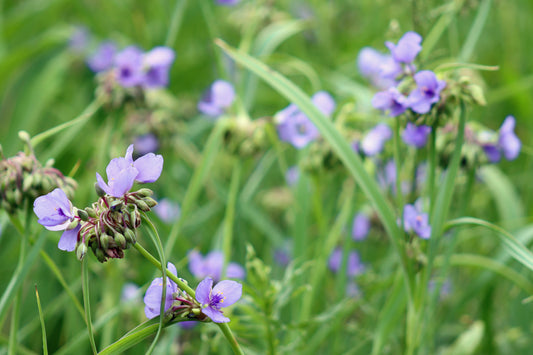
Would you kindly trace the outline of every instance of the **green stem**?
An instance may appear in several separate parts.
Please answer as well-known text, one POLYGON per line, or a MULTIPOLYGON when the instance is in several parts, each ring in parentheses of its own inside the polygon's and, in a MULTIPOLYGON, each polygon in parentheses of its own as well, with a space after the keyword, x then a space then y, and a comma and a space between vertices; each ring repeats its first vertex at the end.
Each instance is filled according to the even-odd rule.
POLYGON ((223 245, 224 261, 222 274, 225 278, 227 266, 231 257, 235 216, 235 212, 237 197, 239 190, 240 180, 242 173, 242 160, 237 157, 234 161, 234 166, 229 191, 228 201, 226 207, 226 213, 224 223, 223 245))
POLYGON ((187 0, 183 0, 179 1, 176 1, 169 27, 169 28, 165 42, 165 46, 169 47, 173 47, 175 43, 177 35, 179 31, 185 11, 187 4, 187 0))
POLYGON ((91 314, 90 300, 89 293, 89 287, 88 264, 88 259, 86 256, 81 263, 82 273, 82 287, 84 303, 86 323, 87 324, 88 334, 93 354, 97 354, 98 352, 96 346, 92 327, 91 314))

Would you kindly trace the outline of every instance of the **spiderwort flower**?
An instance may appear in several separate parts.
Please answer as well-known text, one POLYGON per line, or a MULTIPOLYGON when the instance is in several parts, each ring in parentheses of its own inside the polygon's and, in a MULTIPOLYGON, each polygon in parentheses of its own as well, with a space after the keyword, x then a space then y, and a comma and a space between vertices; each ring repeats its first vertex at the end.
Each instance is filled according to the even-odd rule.
MULTIPOLYGON (((196 278, 201 279, 206 277, 210 277, 216 281, 220 280, 222 276, 222 271, 224 263, 224 254, 220 251, 212 251, 203 257, 198 251, 194 250, 189 253, 189 268, 191 272, 196 278)), ((232 278, 243 279, 245 276, 245 271, 239 264, 232 262, 227 264, 226 273, 226 277, 232 278)))
POLYGON ((359 70, 362 75, 370 80, 372 84, 379 88, 385 89, 395 85, 394 79, 402 70, 400 65, 394 61, 390 55, 386 55, 370 47, 363 47, 359 53, 357 59, 357 65, 359 70))
MULTIPOLYGON (((159 315, 160 315, 160 311, 163 286, 163 278, 161 277, 153 280, 151 284, 147 290, 144 297, 145 309, 145 314, 147 318, 151 319, 159 315)), ((165 313, 170 308, 174 300, 173 294, 178 291, 178 287, 176 283, 167 277, 165 301, 165 305, 164 307, 165 313)), ((177 272, 176 268, 172 263, 168 262, 167 268, 173 275, 177 276, 177 272)))
POLYGON ((417 126, 409 121, 402 135, 403 141, 408 145, 413 146, 417 148, 422 148, 426 145, 428 137, 431 132, 431 127, 424 125, 417 126))
POLYGON ((390 51, 395 61, 402 63, 408 64, 412 63, 422 48, 420 44, 423 38, 417 33, 411 31, 404 34, 395 46, 392 42, 387 41, 385 44, 390 51))
POLYGON ((499 136, 498 143, 506 159, 510 161, 517 158, 520 152, 521 148, 521 142, 514 132, 516 121, 513 116, 510 115, 506 117, 499 130, 499 136))
POLYGON ((144 86, 150 88, 157 88, 164 87, 168 85, 170 67, 175 59, 175 52, 171 48, 160 46, 155 48, 144 54, 143 62, 145 73, 143 83, 144 86))
POLYGON ((116 52, 117 51, 116 46, 113 42, 107 41, 101 44, 97 49, 95 53, 90 56, 87 60, 87 64, 92 71, 96 73, 106 71, 112 68, 114 63, 116 52))
POLYGON ((365 213, 360 212, 355 215, 352 225, 352 238, 357 241, 364 240, 368 234, 370 229, 370 220, 365 213))
POLYGON ((386 142, 391 139, 392 135, 392 130, 385 124, 382 123, 377 125, 368 132, 363 139, 360 144, 360 148, 365 155, 369 156, 373 156, 378 154, 383 151, 386 142))
POLYGON ((161 174, 163 163, 163 156, 149 153, 133 161, 132 155, 134 147, 132 143, 128 148, 125 157, 113 158, 106 168, 106 172, 108 179, 108 184, 106 184, 100 174, 96 173, 97 182, 99 187, 108 194, 115 197, 121 197, 130 190, 133 185, 134 181, 144 183, 153 182, 157 180, 161 174))
POLYGON ((382 111, 389 111, 389 116, 395 117, 403 113, 408 107, 408 103, 407 99, 404 95, 400 93, 396 87, 391 87, 384 91, 379 92, 375 94, 372 100, 372 105, 373 107, 382 111))
POLYGON ((218 283, 213 287, 213 278, 208 277, 199 283, 196 290, 196 300, 201 304, 202 310, 201 308, 202 313, 209 317, 214 323, 225 323, 230 321, 230 319, 224 316, 220 308, 226 307, 232 305, 240 299, 242 295, 242 285, 236 281, 225 280, 218 283))
MULTIPOLYGON (((364 272, 365 268, 364 264, 360 260, 359 254, 355 251, 353 251, 348 254, 347 267, 347 276, 355 276, 360 274, 364 272)), ((330 256, 328 263, 329 268, 334 272, 338 272, 342 264, 343 252, 340 248, 336 248, 330 256)))
POLYGON ((178 204, 166 198, 162 198, 164 199, 159 200, 157 205, 154 207, 154 211, 162 221, 168 224, 172 223, 178 219, 180 214, 180 208, 178 204))
POLYGON ((215 117, 222 115, 226 109, 231 106, 235 98, 235 91, 232 84, 223 80, 216 80, 204 94, 197 107, 200 112, 208 116, 215 117))
POLYGON ((428 70, 424 70, 414 74, 414 79, 418 87, 410 93, 407 99, 408 106, 415 112, 420 114, 424 114, 430 111, 432 105, 440 100, 440 92, 446 87, 446 82, 442 80, 438 80, 434 72, 428 70))
POLYGON ((422 213, 416 205, 406 204, 403 211, 403 218, 404 228, 406 232, 414 231, 418 236, 424 239, 429 239, 431 235, 431 227, 428 222, 428 216, 426 213, 422 213))
MULTIPOLYGON (((280 139, 291 144, 298 149, 302 149, 320 136, 320 132, 305 114, 294 104, 290 104, 290 105, 275 115, 278 121, 277 129, 280 139)), ((329 93, 322 91, 313 94, 312 101, 319 110, 327 116, 331 115, 335 109, 336 105, 334 100, 329 93)))
POLYGON ((143 84, 144 80, 143 63, 143 52, 138 47, 130 46, 124 49, 120 52, 116 54, 114 61, 116 79, 119 84, 124 87, 131 87, 143 84))
POLYGON ((156 136, 151 133, 147 133, 149 134, 144 134, 136 137, 134 141, 134 145, 136 149, 136 154, 141 155, 141 156, 152 152, 156 152, 159 148, 159 142, 156 136))
POLYGON ((216 0, 216 3, 220 5, 229 6, 233 6, 239 3, 240 0, 216 0))

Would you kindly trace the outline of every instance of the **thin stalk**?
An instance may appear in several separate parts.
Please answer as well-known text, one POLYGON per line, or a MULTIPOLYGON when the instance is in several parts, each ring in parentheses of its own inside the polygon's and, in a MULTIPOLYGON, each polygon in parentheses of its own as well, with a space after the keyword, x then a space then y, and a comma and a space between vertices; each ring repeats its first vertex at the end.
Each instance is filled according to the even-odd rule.
POLYGON ((231 258, 231 254, 233 242, 233 233, 235 217, 235 212, 236 204, 242 172, 242 160, 238 158, 235 158, 233 170, 230 185, 227 204, 226 207, 226 212, 224 221, 223 238, 223 245, 224 261, 222 273, 223 277, 225 277, 228 263, 231 258))
POLYGON ((176 1, 169 26, 169 30, 168 30, 165 42, 165 46, 169 47, 173 47, 175 43, 179 29, 180 29, 187 4, 188 0, 183 0, 179 1, 176 1))
POLYGON ((48 355, 48 351, 47 340, 46 331, 43 313, 42 309, 39 295, 37 287, 37 285, 35 285, 35 289, 37 305, 38 305, 39 317, 41 325, 42 331, 43 351, 43 355, 48 355))
POLYGON ((98 353, 96 346, 92 327, 91 312, 89 292, 89 288, 88 263, 88 259, 86 256, 81 263, 82 275, 82 287, 84 303, 86 323, 87 324, 88 334, 92 350, 95 355, 98 353))

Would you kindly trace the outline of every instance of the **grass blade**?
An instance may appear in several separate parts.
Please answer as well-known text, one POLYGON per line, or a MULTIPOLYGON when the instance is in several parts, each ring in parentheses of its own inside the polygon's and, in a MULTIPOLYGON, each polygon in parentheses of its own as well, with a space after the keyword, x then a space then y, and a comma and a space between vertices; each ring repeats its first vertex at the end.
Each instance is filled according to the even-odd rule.
POLYGON ((40 321, 41 323, 42 334, 43 344, 43 354, 46 355, 48 354, 47 338, 46 333, 46 329, 42 310, 38 291, 37 286, 36 284, 35 287, 35 291, 38 308, 40 321))

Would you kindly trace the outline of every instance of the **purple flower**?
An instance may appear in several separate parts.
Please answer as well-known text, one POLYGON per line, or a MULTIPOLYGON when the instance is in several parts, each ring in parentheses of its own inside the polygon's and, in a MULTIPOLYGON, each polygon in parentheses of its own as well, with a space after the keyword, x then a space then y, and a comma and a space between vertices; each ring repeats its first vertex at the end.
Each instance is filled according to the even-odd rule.
POLYGON ((156 136, 151 133, 150 133, 135 137, 134 145, 136 149, 136 154, 143 155, 148 153, 155 152, 159 149, 159 142, 156 136))
POLYGON ((516 121, 513 116, 510 115, 506 117, 499 130, 499 136, 498 143, 506 159, 510 161, 517 158, 520 152, 521 148, 521 142, 514 132, 516 121))
POLYGON ((414 231, 418 236, 424 239, 429 239, 431 235, 431 227, 428 222, 428 215, 420 212, 420 210, 415 205, 408 204, 404 206, 403 214, 403 218, 404 228, 406 232, 414 231))
POLYGON ((381 188, 385 190, 389 190, 395 193, 396 189, 396 165, 393 159, 391 159, 385 163, 385 165, 378 166, 377 174, 376 179, 381 188))
MULTIPOLYGON (((145 309, 145 314, 147 318, 151 319, 159 315, 160 315, 160 311, 163 285, 163 278, 161 277, 153 280, 151 284, 147 290, 144 297, 145 309)), ((165 312, 170 308, 174 300, 173 294, 178 291, 178 287, 176 283, 167 277, 166 287, 165 304, 164 308, 165 312)), ((176 268, 170 261, 167 265, 167 268, 173 275, 177 276, 177 272, 176 268)))
POLYGON ((402 63, 408 64, 412 63, 422 48, 420 44, 423 38, 417 33, 411 31, 404 34, 399 40, 397 45, 395 45, 391 42, 387 41, 385 44, 390 51, 395 61, 402 63))
MULTIPOLYGON (((365 268, 364 264, 361 263, 359 255, 356 251, 353 251, 348 254, 347 267, 347 276, 355 276, 360 274, 364 272, 365 268)), ((330 269, 334 272, 338 272, 342 264, 343 252, 340 248, 336 248, 330 256, 328 263, 330 269)))
POLYGON ((300 173, 298 167, 296 166, 293 166, 289 167, 285 174, 285 178, 287 185, 292 186, 296 185, 297 181, 298 183, 300 173))
POLYGON ((400 64, 394 61, 391 55, 386 55, 370 47, 363 47, 359 53, 357 59, 357 66, 362 75, 370 80, 372 84, 379 88, 386 89, 395 85, 394 79, 402 72, 402 68, 400 64))
POLYGON ((157 180, 161 174, 163 163, 163 156, 149 153, 133 161, 132 155, 134 146, 132 143, 128 148, 125 157, 113 158, 106 168, 106 172, 108 179, 108 184, 106 184, 100 174, 96 173, 97 182, 99 187, 108 194, 115 197, 121 197, 130 190, 133 185, 134 181, 144 183, 153 182, 157 180))
MULTIPOLYGON (((224 254, 220 251, 212 251, 203 257, 198 251, 194 250, 189 253, 189 268, 191 272, 196 278, 201 279, 206 277, 210 277, 217 281, 221 279, 224 262, 224 254)), ((243 279, 245 276, 245 271, 239 264, 231 262, 227 264, 226 275, 229 278, 243 279)))
POLYGON ((427 70, 418 72, 414 75, 414 79, 418 87, 409 94, 407 101, 408 106, 415 112, 421 114, 429 113, 432 104, 438 102, 440 99, 440 93, 446 85, 446 82, 442 80, 438 80, 434 72, 427 70))
POLYGON ((86 27, 82 26, 77 26, 73 33, 69 39, 69 46, 74 52, 83 53, 87 47, 90 37, 90 32, 86 27))
POLYGON ((237 4, 241 0, 216 0, 216 3, 220 5, 229 6, 233 6, 237 4))
POLYGON ((363 139, 360 144, 360 148, 365 155, 369 156, 373 156, 383 151, 384 145, 392 136, 392 132, 390 128, 385 124, 378 124, 367 133, 363 139))
POLYGON ((70 252, 75 250, 78 240, 78 233, 82 227, 78 224, 74 229, 68 229, 63 232, 58 243, 58 249, 70 252))
POLYGON ((171 48, 160 46, 155 48, 144 54, 144 59, 143 61, 145 73, 143 85, 149 88, 153 88, 166 87, 168 84, 169 70, 175 58, 175 52, 171 48))
POLYGON ((129 282, 123 286, 120 298, 122 302, 131 302, 138 301, 138 299, 140 295, 140 288, 136 284, 129 282))
POLYGON ((232 84, 223 80, 216 80, 205 93, 198 105, 198 110, 204 114, 213 117, 221 116, 227 108, 231 106, 235 98, 235 91, 232 84))
POLYGON ((357 241, 364 240, 368 234, 370 229, 370 220, 366 214, 362 213, 357 213, 354 218, 352 225, 352 238, 357 241))
POLYGON ((162 221, 169 224, 174 222, 179 219, 180 213, 180 208, 178 204, 168 199, 164 198, 159 200, 157 205, 154 207, 154 211, 162 221))
POLYGON ((124 87, 131 87, 143 84, 145 78, 143 70, 143 52, 138 48, 134 46, 128 46, 120 52, 116 54, 114 61, 117 82, 124 87))
POLYGON ((236 281, 225 280, 218 283, 213 287, 213 278, 208 277, 199 283, 196 290, 196 299, 201 305, 202 309, 202 313, 209 317, 214 323, 225 323, 230 321, 230 319, 224 316, 220 308, 226 307, 232 305, 240 299, 242 295, 242 285, 236 281))
MULTIPOLYGON (((295 148, 299 149, 303 148, 320 136, 320 132, 307 116, 294 104, 291 104, 276 115, 279 122, 277 126, 278 134, 281 140, 292 144, 295 148)), ((335 109, 336 105, 330 94, 324 91, 319 91, 312 96, 312 101, 319 110, 327 116, 331 115, 335 109)))
POLYGON ((116 51, 116 45, 112 42, 103 42, 98 48, 95 53, 90 56, 87 60, 87 64, 92 71, 97 73, 108 70, 112 68, 114 63, 116 51))
POLYGON ((288 248, 278 248, 274 250, 274 252, 273 259, 280 265, 285 267, 289 264, 291 260, 291 256, 289 251, 288 248))
POLYGON ((389 116, 395 117, 401 114, 406 110, 408 106, 408 102, 406 97, 398 91, 398 89, 394 87, 390 87, 390 88, 384 91, 379 92, 375 94, 372 100, 372 105, 373 107, 382 111, 389 111, 389 116))
POLYGON ((417 148, 422 148, 426 145, 428 137, 431 132, 431 127, 425 125, 417 126, 409 121, 402 135, 403 141, 408 145, 413 146, 417 148))

